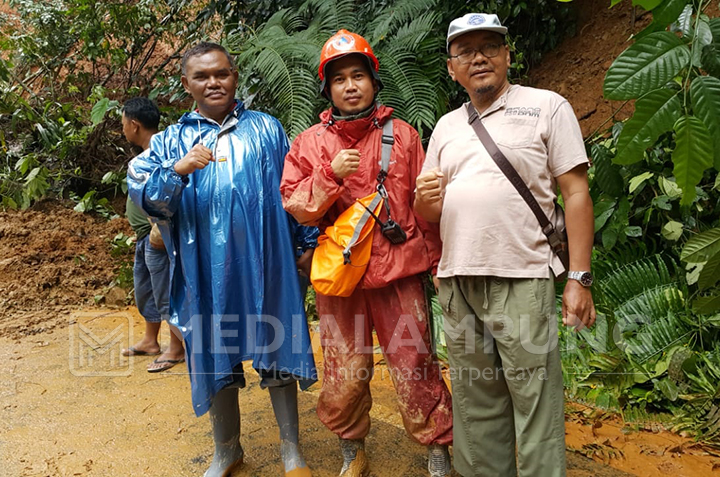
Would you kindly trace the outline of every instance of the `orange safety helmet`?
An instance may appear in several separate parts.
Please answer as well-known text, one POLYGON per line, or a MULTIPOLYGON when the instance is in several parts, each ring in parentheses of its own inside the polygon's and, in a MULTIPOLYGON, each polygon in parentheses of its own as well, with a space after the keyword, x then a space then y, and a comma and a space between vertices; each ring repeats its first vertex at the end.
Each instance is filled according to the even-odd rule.
POLYGON ((328 97, 325 92, 326 80, 325 71, 328 63, 350 54, 357 53, 364 55, 367 58, 373 78, 377 81, 379 89, 382 89, 383 85, 379 75, 379 62, 367 40, 358 34, 342 29, 328 39, 321 50, 320 61, 318 73, 321 81, 320 92, 323 96, 328 97))

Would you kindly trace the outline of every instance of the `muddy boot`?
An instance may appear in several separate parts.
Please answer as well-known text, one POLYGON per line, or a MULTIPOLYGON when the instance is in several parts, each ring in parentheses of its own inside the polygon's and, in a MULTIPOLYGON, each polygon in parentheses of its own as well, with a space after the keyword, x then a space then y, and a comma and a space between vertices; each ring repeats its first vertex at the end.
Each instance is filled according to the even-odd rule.
POLYGON ((428 469, 430 477, 449 477, 451 470, 451 462, 448 447, 447 445, 428 445, 428 469))
POLYGON ((340 473, 340 477, 366 477, 369 472, 369 464, 365 453, 364 440, 350 440, 340 438, 340 446, 344 461, 342 469, 340 473))
POLYGON ((299 430, 297 400, 297 384, 295 380, 284 386, 274 386, 268 388, 279 430, 281 443, 280 448, 281 457, 286 477, 311 477, 311 472, 302 455, 299 448, 299 430))
POLYGON ((209 469, 205 472, 204 477, 229 477, 231 473, 242 465, 243 459, 243 450, 239 442, 240 432, 240 416, 238 404, 238 388, 222 389, 216 394, 209 410, 215 448, 212 462, 209 469))

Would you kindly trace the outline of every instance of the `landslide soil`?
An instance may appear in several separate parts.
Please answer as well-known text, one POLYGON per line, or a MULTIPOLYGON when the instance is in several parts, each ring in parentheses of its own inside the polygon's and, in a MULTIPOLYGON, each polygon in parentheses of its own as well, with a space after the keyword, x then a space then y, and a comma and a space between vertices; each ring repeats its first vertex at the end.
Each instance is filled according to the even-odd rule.
MULTIPOLYGON (((1 477, 60 476, 200 476, 212 458, 212 439, 207 415, 196 419, 191 409, 189 381, 183 364, 157 376, 144 371, 151 358, 121 358, 117 351, 134 343, 142 333, 142 321, 135 308, 97 308, 95 297, 108 296, 119 264, 110 254, 112 238, 120 232, 133 235, 125 219, 111 220, 74 212, 67 204, 43 202, 24 212, 0 212, 0 471, 1 477)), ((655 428, 634 430, 618 417, 578 405, 567 406, 568 476, 673 475, 677 477, 717 475, 720 458, 690 440, 655 428)), ((648 15, 636 18, 628 2, 609 10, 606 0, 582 0, 576 37, 569 38, 529 73, 528 84, 557 91, 572 102, 586 136, 607 124, 609 118, 624 119, 631 113, 631 106, 602 99, 602 80, 613 59, 627 46, 627 38, 649 21, 648 15)), ((426 464, 423 448, 409 441, 402 430, 389 378, 378 355, 373 390, 373 427, 368 440, 372 477, 418 477, 426 464)), ((260 389, 256 377, 250 372, 249 387, 241 392, 242 441, 246 451, 246 464, 235 476, 280 476, 277 433, 267 393, 260 389)), ((301 434, 306 457, 318 477, 335 476, 340 465, 336 439, 318 420, 314 412, 319 385, 300 395, 301 434)), ((322 372, 322 354, 316 345, 317 362, 322 372)), ((168 344, 167 329, 163 326, 163 348, 168 344)), ((717 5, 710 14, 717 16, 717 5)))
POLYGON ((94 304, 96 296, 103 297, 109 290, 120 264, 111 255, 111 240, 120 232, 132 237, 132 230, 124 217, 108 221, 101 217, 74 212, 69 205, 54 201, 44 201, 36 204, 30 210, 0 212, 0 312, 0 336, 14 340, 19 340, 65 326, 67 322, 67 314, 79 306, 94 304))

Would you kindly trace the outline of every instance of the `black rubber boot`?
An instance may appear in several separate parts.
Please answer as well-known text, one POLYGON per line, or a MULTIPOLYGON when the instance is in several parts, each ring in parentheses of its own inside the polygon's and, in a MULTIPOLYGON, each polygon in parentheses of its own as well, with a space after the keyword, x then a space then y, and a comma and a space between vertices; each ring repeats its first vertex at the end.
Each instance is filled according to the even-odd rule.
POLYGON ((205 472, 204 477, 228 477, 232 471, 240 467, 243 461, 243 450, 239 442, 240 434, 240 415, 238 403, 238 388, 230 388, 219 391, 214 398, 209 411, 215 448, 212 462, 210 468, 205 472))

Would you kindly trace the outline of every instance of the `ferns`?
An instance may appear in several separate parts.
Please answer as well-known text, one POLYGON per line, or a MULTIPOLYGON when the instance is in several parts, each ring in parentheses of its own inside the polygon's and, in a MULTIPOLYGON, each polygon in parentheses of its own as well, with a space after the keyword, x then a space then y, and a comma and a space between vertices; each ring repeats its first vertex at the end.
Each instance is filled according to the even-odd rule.
POLYGON ((617 307, 639 296, 649 289, 667 286, 675 283, 666 264, 658 254, 648 258, 642 258, 623 265, 611 271, 607 271, 605 276, 599 280, 599 287, 600 295, 595 298, 610 308, 617 307))
MULTIPOLYGON (((355 32, 358 32, 357 7, 354 2, 346 0, 308 0, 300 9, 301 12, 305 11, 317 26, 322 38, 321 46, 327 38, 339 30, 344 29, 355 32)), ((319 48, 316 54, 319 55, 319 48)))
POLYGON ((231 52, 238 55, 238 64, 242 77, 241 88, 257 95, 255 101, 261 103, 284 124, 291 138, 316 122, 317 114, 328 105, 318 94, 319 81, 317 74, 320 51, 325 41, 339 29, 344 28, 365 36, 370 42, 381 65, 380 73, 385 87, 379 95, 379 99, 396 110, 395 115, 413 125, 421 133, 431 130, 438 118, 446 112, 448 98, 452 89, 446 71, 441 38, 436 34, 442 19, 436 8, 438 0, 398 0, 375 11, 370 22, 364 23, 357 20, 364 17, 361 2, 330 0, 307 0, 297 12, 279 11, 256 32, 240 29, 228 35, 226 44, 231 52))
POLYGON ((720 439, 720 349, 716 348, 714 350, 701 354, 695 358, 695 368, 687 373, 692 389, 683 396, 687 403, 678 413, 678 422, 673 429, 677 431, 689 431, 702 438, 717 443, 720 439))
POLYGON ((614 402, 626 412, 669 409, 675 414, 675 429, 693 432, 699 438, 712 441, 720 438, 720 350, 715 345, 720 337, 720 317, 696 315, 690 309, 690 298, 683 272, 671 258, 658 255, 646 256, 646 251, 624 249, 607 253, 600 261, 597 286, 594 290, 599 316, 595 328, 578 333, 561 330, 562 355, 566 384, 576 396, 592 400, 603 406, 614 402))
POLYGON ((226 43, 231 52, 239 53, 238 62, 244 77, 241 86, 249 89, 252 82, 251 72, 244 70, 248 66, 263 80, 258 94, 271 100, 273 111, 288 128, 288 133, 292 137, 313 124, 318 99, 315 77, 311 71, 312 66, 317 67, 317 55, 318 47, 315 41, 306 34, 312 30, 305 30, 300 34, 289 35, 286 29, 304 25, 302 18, 287 11, 280 11, 274 15, 258 33, 244 32, 230 35, 226 43))
MULTIPOLYGON (((381 41, 385 39, 395 31, 392 41, 401 41, 401 32, 404 27, 406 28, 409 22, 414 22, 423 17, 432 17, 414 25, 419 33, 428 33, 440 20, 440 15, 432 11, 438 2, 435 0, 402 0, 395 3, 392 8, 385 9, 370 22, 364 29, 367 34, 366 38, 373 45, 379 45, 381 41), (427 25, 430 20, 429 29, 423 28, 423 23, 427 25)), ((406 44, 404 48, 410 47, 406 44)))

